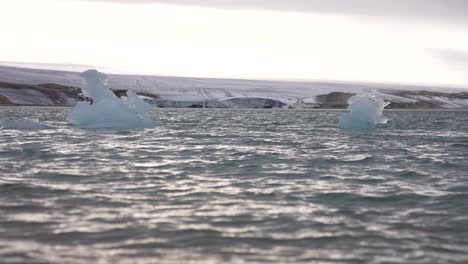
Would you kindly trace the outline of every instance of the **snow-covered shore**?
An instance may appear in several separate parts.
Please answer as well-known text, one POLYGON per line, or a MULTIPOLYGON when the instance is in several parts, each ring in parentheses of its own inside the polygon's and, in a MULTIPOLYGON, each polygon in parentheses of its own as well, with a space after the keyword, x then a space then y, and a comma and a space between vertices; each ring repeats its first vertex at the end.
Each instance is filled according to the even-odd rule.
MULTIPOLYGON (((109 75, 108 85, 113 90, 133 90, 149 101, 162 107, 257 107, 310 108, 344 108, 348 97, 368 89, 384 99, 392 102, 391 108, 468 108, 468 90, 450 88, 377 84, 362 84, 339 82, 295 82, 198 78, 133 75, 114 75, 109 75)), ((33 88, 43 84, 56 84, 63 87, 76 88, 83 86, 78 72, 21 68, 5 66, 0 66, 0 97, 4 97, 4 101, 16 105, 58 105, 73 106, 79 99, 80 95, 61 91, 61 95, 53 95, 59 91, 52 86, 46 87, 42 85, 40 90, 33 88), (29 85, 29 89, 15 89, 1 83, 29 85)))

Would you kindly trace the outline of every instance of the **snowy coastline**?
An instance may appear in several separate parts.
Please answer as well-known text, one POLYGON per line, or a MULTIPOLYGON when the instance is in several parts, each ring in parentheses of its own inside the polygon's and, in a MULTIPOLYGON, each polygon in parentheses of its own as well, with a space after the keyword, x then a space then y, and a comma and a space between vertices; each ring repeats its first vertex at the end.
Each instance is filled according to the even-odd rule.
MULTIPOLYGON (((365 90, 374 92, 381 98, 391 102, 390 109, 463 109, 468 108, 468 89, 461 89, 434 87, 379 84, 362 84, 334 82, 297 82, 245 80, 154 76, 130 75, 109 75, 108 85, 116 93, 124 93, 128 90, 134 91, 148 102, 160 107, 193 107, 200 108, 204 107, 223 108, 282 108, 305 109, 341 109, 346 108, 346 101, 353 95, 365 90)), ((82 100, 81 90, 82 82, 78 72, 21 68, 5 66, 0 66, 0 105, 70 106, 74 106, 78 100, 82 100)))

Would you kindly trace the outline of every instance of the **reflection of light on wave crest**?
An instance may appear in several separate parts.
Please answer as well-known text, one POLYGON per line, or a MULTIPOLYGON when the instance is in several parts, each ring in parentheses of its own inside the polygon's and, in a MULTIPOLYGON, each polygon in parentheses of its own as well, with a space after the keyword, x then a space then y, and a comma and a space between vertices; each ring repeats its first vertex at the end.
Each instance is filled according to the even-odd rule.
POLYGON ((155 126, 154 122, 146 117, 147 113, 151 110, 151 106, 146 103, 133 91, 128 91, 126 100, 122 100, 115 96, 113 92, 106 87, 107 76, 95 70, 87 70, 80 75, 85 81, 83 89, 86 94, 93 99, 93 105, 86 102, 79 102, 69 115, 68 120, 75 125, 82 128, 149 128, 155 126))
POLYGON ((340 128, 349 129, 370 129, 375 128, 377 124, 385 124, 388 120, 383 114, 383 109, 391 103, 386 102, 382 99, 378 98, 373 94, 368 92, 351 97, 348 101, 349 105, 349 112, 342 115, 338 124, 340 128))

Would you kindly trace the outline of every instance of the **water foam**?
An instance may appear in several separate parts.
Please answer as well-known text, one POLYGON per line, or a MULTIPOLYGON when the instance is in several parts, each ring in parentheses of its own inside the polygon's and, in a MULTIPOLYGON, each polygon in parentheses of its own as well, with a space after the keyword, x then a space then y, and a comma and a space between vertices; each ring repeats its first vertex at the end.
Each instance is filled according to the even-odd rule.
POLYGON ((371 129, 375 128, 379 124, 385 124, 388 120, 383 114, 383 110, 389 103, 378 97, 370 92, 365 92, 352 97, 348 100, 349 108, 348 106, 349 112, 343 114, 340 118, 338 126, 344 129, 371 129))
POLYGON ((87 70, 80 75, 84 80, 84 85, 83 89, 86 95, 92 98, 93 103, 83 102, 78 103, 69 115, 68 120, 75 125, 82 128, 150 128, 155 126, 154 122, 146 116, 152 107, 146 103, 133 91, 129 91, 126 99, 119 99, 111 90, 106 87, 107 76, 95 70, 87 70))

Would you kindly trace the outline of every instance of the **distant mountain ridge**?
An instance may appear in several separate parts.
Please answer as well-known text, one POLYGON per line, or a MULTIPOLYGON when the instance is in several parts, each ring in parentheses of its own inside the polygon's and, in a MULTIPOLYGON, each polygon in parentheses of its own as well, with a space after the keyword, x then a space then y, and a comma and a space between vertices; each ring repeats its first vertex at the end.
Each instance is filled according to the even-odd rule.
MULTIPOLYGON (((391 103, 388 108, 446 108, 451 109, 468 108, 468 89, 463 89, 406 85, 372 84, 363 84, 340 82, 301 82, 219 79, 179 77, 109 74, 108 86, 119 96, 124 95, 126 90, 133 90, 149 102, 162 107, 227 107, 258 108, 293 108, 297 109, 308 108, 335 108, 339 109, 346 108, 348 99, 355 94, 365 91, 371 91, 391 103)), ((56 106, 72 106, 84 98, 80 89, 82 82, 78 72, 23 68, 7 66, 0 66, 0 105, 33 105, 56 106)))

